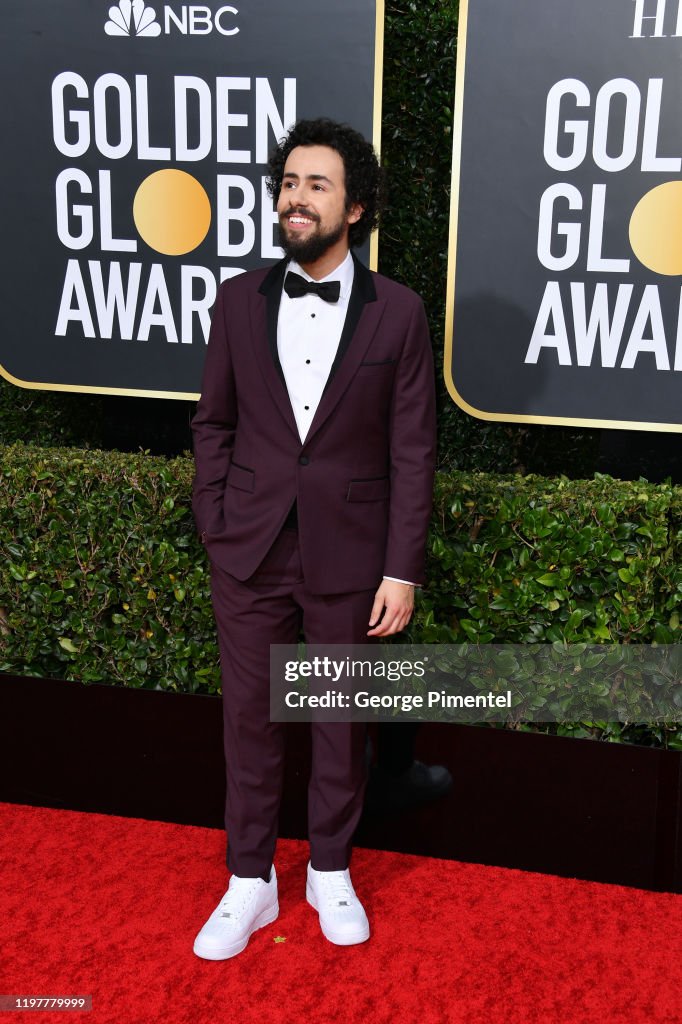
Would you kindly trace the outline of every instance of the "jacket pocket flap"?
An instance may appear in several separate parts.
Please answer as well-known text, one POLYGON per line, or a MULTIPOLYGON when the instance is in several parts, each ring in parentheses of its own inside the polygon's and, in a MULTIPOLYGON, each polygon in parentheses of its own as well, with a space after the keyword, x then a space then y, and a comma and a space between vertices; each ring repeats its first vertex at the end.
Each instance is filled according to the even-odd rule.
POLYGON ((229 486, 249 492, 253 492, 255 485, 255 472, 232 461, 228 471, 227 482, 229 486))
POLYGON ((347 493, 347 501, 363 502, 384 500, 389 497, 390 489, 390 484, 388 476, 377 478, 351 480, 347 493))

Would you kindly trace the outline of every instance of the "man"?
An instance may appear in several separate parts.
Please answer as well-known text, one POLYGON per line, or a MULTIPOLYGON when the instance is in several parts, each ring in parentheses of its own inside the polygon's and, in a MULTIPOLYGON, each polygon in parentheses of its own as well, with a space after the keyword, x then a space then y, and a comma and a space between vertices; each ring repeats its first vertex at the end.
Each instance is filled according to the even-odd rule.
MULTIPOLYGON (((370 642, 404 629, 413 611, 414 587, 422 582, 426 533, 430 516, 435 442, 434 378, 427 324, 421 300, 408 289, 369 271, 350 254, 350 247, 362 244, 378 221, 382 173, 371 145, 350 127, 320 120, 298 122, 271 157, 269 187, 276 202, 285 259, 270 269, 246 273, 222 284, 216 301, 199 406, 193 422, 196 468, 193 503, 197 527, 211 559, 212 594, 221 654, 226 769, 229 888, 195 940, 194 952, 207 959, 225 959, 243 950, 253 932, 278 916, 277 880, 273 863, 282 777, 283 725, 269 721, 269 644, 296 643, 301 627, 309 644, 370 642)), ((361 813, 365 776, 365 728, 362 724, 314 722, 312 728, 312 759, 308 809, 310 849, 306 893, 327 939, 343 946, 368 939, 370 927, 349 875, 351 840, 361 813)))

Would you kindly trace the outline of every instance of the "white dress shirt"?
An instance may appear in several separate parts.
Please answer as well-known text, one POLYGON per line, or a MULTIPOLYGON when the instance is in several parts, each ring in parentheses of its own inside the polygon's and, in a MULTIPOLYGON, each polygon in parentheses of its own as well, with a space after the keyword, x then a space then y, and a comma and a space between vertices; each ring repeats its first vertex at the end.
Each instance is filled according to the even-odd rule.
MULTIPOLYGON (((313 293, 294 298, 289 297, 283 288, 279 309, 277 332, 277 347, 280 362, 301 442, 305 440, 321 398, 338 349, 344 325, 354 278, 353 260, 349 250, 341 265, 319 281, 340 281, 340 296, 336 303, 328 302, 313 293)), ((296 261, 291 260, 286 269, 299 275, 307 281, 313 280, 296 261)), ((391 577, 383 577, 402 583, 410 583, 391 577)))
MULTIPOLYGON (((321 281, 335 280, 340 282, 340 297, 337 303, 328 302, 313 293, 291 299, 283 289, 279 310, 277 334, 278 353, 301 442, 305 440, 321 397, 337 352, 346 316, 354 275, 353 256, 348 252, 343 263, 321 281)), ((295 261, 291 261, 286 269, 309 281, 313 280, 295 261)))

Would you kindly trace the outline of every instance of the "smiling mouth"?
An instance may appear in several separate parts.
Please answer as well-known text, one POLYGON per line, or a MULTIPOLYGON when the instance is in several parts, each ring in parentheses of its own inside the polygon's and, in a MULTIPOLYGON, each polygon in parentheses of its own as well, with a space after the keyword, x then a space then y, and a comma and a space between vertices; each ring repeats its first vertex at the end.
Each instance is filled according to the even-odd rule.
POLYGON ((319 218, 299 212, 291 212, 284 215, 283 220, 290 226, 294 228, 303 228, 316 223, 319 218))

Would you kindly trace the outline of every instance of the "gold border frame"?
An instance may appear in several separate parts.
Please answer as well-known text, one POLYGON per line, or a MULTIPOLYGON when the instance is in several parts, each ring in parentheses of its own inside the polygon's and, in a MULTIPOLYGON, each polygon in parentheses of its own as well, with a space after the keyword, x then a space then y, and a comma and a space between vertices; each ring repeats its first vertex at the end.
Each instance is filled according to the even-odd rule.
MULTIPOLYGON (((383 70, 385 13, 384 0, 375 0, 376 9, 375 30, 374 92, 373 101, 373 145, 379 157, 381 156, 382 106, 383 96, 383 70)), ((372 233, 370 240, 370 269, 377 271, 378 265, 379 229, 372 233)))
POLYGON ((453 143, 447 273, 444 361, 444 379, 448 392, 453 400, 462 410, 479 419, 500 422, 545 424, 563 426, 575 426, 677 433, 682 432, 682 424, 671 424, 630 421, 523 415, 510 413, 497 413, 480 410, 470 405, 458 392, 452 376, 452 358, 454 339, 455 283, 462 131, 464 87, 469 0, 460 0, 457 42, 457 58, 455 100, 453 124, 453 143))
MULTIPOLYGON (((101 394, 164 399, 197 401, 201 393, 187 392, 172 392, 143 389, 113 388, 64 384, 53 384, 24 381, 14 376, 0 364, 0 376, 22 389, 31 390, 88 394, 101 394)), ((385 15, 384 0, 375 0, 375 55, 374 60, 372 142, 376 151, 380 156, 381 146, 382 106, 383 88, 384 25, 385 15)), ((378 231, 375 231, 370 240, 370 268, 376 271, 378 264, 378 231)))

